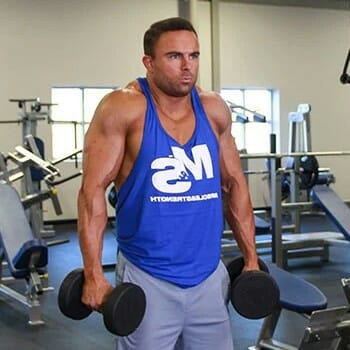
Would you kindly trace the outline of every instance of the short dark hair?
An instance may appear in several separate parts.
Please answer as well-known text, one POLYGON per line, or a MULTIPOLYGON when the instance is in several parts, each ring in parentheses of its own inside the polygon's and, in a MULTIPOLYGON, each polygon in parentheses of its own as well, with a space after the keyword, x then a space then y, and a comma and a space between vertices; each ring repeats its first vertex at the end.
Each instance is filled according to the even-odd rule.
POLYGON ((170 31, 174 31, 185 30, 193 32, 197 37, 197 33, 192 25, 190 21, 180 17, 173 17, 153 23, 147 31, 145 32, 143 42, 144 54, 149 56, 154 57, 154 48, 160 36, 164 33, 170 31))

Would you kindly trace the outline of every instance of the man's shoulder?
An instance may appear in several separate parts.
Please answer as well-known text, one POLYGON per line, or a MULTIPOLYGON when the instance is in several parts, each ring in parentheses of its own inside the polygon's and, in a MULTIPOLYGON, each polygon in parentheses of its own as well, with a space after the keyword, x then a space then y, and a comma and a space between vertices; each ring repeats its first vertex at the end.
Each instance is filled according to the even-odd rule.
POLYGON ((131 102, 129 103, 134 103, 138 100, 143 101, 145 100, 145 97, 137 81, 136 80, 129 83, 123 88, 122 88, 115 90, 107 95, 106 98, 107 101, 112 103, 116 103, 120 102, 125 103, 131 102))
POLYGON ((108 94, 102 99, 101 104, 105 109, 113 110, 122 114, 128 113, 126 114, 141 112, 145 111, 146 101, 144 94, 136 81, 130 83, 125 87, 113 91, 108 94))
POLYGON ((214 91, 206 91, 197 88, 198 93, 207 116, 212 125, 219 133, 226 128, 228 122, 231 123, 231 114, 227 105, 227 104, 220 95, 220 94, 214 91))
POLYGON ((134 122, 141 121, 145 114, 146 108, 146 101, 142 92, 136 84, 130 83, 124 88, 118 89, 111 92, 104 96, 97 108, 95 113, 94 120, 97 123, 101 125, 106 125, 112 129, 115 125, 130 127, 134 122))
POLYGON ((220 95, 220 94, 214 91, 206 91, 198 87, 196 87, 198 92, 198 94, 205 109, 207 113, 210 112, 210 114, 217 114, 214 112, 222 112, 225 108, 226 110, 227 106, 225 102, 220 95))
POLYGON ((143 95, 142 89, 141 89, 139 81, 135 79, 127 84, 124 89, 134 93, 136 94, 139 93, 143 95))

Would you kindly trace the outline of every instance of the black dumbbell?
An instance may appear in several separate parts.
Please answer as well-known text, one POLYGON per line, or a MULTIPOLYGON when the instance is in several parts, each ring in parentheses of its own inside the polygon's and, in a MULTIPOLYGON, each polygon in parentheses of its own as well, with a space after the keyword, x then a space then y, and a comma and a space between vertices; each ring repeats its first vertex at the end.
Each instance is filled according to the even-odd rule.
POLYGON ((280 294, 278 285, 275 281, 269 274, 268 268, 264 262, 260 259, 258 259, 260 270, 248 271, 242 272, 244 265, 244 258, 240 256, 231 261, 227 266, 227 269, 231 280, 230 299, 235 310, 242 316, 249 319, 258 319, 263 318, 272 313, 279 303, 280 294))
MULTIPOLYGON (((103 305, 101 311, 103 315, 104 324, 108 331, 119 336, 126 336, 136 330, 143 318, 146 306, 146 299, 143 290, 137 285, 130 283, 122 283, 113 289, 108 296, 106 301, 103 305)), ((59 289, 58 298, 58 303, 60 311, 66 316, 75 320, 80 320, 89 316, 93 311, 81 302, 84 279, 84 275, 82 267, 70 272, 64 279, 59 289)))

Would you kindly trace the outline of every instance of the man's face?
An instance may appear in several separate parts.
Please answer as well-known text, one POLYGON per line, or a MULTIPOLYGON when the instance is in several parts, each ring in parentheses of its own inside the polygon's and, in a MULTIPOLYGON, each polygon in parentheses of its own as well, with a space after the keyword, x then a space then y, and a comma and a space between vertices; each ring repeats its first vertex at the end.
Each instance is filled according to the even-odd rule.
POLYGON ((163 33, 156 44, 154 50, 154 58, 147 56, 144 59, 145 64, 148 71, 148 75, 153 81, 158 88, 168 95, 176 97, 186 96, 195 84, 197 79, 199 64, 199 45, 197 37, 193 32, 184 30, 172 31, 163 33))

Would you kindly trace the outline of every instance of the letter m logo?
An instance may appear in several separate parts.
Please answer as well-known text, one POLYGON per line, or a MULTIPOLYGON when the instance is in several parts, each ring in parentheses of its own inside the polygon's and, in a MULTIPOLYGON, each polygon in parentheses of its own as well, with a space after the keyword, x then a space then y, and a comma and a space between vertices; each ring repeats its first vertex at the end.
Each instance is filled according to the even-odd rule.
POLYGON ((198 145, 192 148, 192 155, 193 161, 188 157, 183 149, 179 147, 172 147, 173 157, 164 157, 155 159, 151 164, 151 168, 159 170, 153 174, 152 181, 154 186, 160 191, 167 193, 183 193, 189 190, 192 185, 189 175, 191 173, 195 181, 203 180, 204 176, 208 179, 213 178, 213 165, 207 145, 198 145))
POLYGON ((193 161, 187 157, 186 153, 182 148, 176 147, 172 147, 174 158, 178 159, 184 166, 188 171, 192 173, 193 177, 197 180, 203 180, 203 169, 208 179, 213 177, 213 168, 211 159, 209 151, 207 145, 198 145, 194 147, 193 146, 192 151, 193 161))

